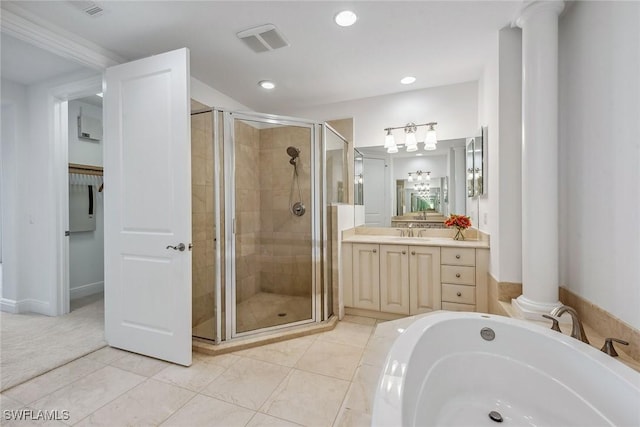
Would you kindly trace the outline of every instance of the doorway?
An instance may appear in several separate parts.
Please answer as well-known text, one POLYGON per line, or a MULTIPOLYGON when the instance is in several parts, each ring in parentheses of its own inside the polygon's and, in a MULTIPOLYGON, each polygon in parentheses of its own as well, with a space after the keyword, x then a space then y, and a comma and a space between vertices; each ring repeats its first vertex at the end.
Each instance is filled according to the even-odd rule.
POLYGON ((104 297, 104 208, 102 115, 102 98, 96 94, 68 101, 68 161, 69 165, 68 194, 68 257, 69 305, 71 311, 93 305, 98 309, 103 311, 104 297))

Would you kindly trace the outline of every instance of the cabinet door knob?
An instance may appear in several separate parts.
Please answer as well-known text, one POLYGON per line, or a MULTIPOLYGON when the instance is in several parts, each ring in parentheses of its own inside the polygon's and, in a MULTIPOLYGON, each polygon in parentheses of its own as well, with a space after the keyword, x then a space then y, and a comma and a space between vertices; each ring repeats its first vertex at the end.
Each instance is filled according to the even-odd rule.
POLYGON ((456 259, 460 259, 461 256, 458 254, 454 257, 456 257, 456 259))
POLYGON ((373 253, 377 253, 377 250, 375 249, 372 250, 373 253))
POLYGON ((461 274, 460 276, 460 273, 456 273, 456 278, 460 278, 461 274))
POLYGON ((412 251, 411 254, 414 255, 417 253, 414 251, 412 251))
POLYGON ((459 297, 463 296, 462 295, 461 292, 457 292, 456 296, 457 295, 459 297))
POLYGON ((406 251, 404 250, 400 253, 405 254, 406 254, 406 251))

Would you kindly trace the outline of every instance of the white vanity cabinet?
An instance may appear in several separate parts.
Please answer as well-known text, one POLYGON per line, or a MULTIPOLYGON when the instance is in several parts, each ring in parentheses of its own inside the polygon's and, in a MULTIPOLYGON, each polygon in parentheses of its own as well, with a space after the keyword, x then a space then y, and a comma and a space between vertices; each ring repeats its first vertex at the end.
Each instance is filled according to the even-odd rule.
POLYGON ((441 309, 460 311, 475 311, 486 312, 488 308, 488 274, 489 248, 425 245, 405 245, 394 243, 374 243, 344 242, 342 246, 342 270, 341 275, 344 305, 348 313, 389 319, 407 315, 413 315, 441 309))
POLYGON ((344 261, 343 278, 345 283, 344 292, 344 302, 346 307, 403 315, 412 315, 440 309, 440 247, 354 243, 344 245, 343 250, 344 261))

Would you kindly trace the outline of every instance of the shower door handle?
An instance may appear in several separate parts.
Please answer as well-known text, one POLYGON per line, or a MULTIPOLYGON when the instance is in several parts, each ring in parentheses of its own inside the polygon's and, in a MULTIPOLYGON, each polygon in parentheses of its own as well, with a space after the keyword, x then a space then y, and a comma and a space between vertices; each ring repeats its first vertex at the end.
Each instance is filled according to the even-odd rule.
POLYGON ((180 243, 176 246, 169 245, 165 248, 167 249, 171 249, 181 251, 181 252, 185 250, 186 248, 185 244, 184 243, 180 243))

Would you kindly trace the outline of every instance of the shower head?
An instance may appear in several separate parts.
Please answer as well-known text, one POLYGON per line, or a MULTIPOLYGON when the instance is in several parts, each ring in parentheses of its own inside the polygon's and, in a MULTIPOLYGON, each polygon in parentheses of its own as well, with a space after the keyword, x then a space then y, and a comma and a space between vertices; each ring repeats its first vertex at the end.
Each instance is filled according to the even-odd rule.
POLYGON ((290 146, 286 149, 287 153, 291 158, 289 161, 290 164, 295 166, 298 158, 299 156, 300 151, 297 147, 290 146))
POLYGON ((300 152, 301 151, 297 148, 292 146, 289 146, 286 151, 287 151, 287 154, 294 159, 298 157, 300 152))

